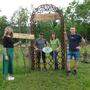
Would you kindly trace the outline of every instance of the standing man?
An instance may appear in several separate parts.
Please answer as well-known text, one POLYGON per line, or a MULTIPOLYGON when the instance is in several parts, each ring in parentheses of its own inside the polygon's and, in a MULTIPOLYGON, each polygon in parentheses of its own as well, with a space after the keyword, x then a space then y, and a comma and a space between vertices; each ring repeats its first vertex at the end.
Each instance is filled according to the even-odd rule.
POLYGON ((44 68, 46 71, 46 65, 45 54, 42 50, 47 44, 46 38, 45 40, 44 37, 44 33, 40 33, 39 37, 40 38, 36 39, 35 44, 35 48, 37 52, 37 60, 38 58, 37 62, 39 71, 41 69, 40 64, 40 59, 42 59, 44 64, 44 68))
POLYGON ((81 41, 85 42, 85 41, 81 36, 76 33, 76 28, 74 27, 73 26, 70 30, 71 33, 70 34, 68 37, 68 42, 69 44, 67 50, 67 77, 71 76, 70 75, 71 70, 70 69, 70 60, 73 58, 75 60, 74 67, 74 73, 75 77, 77 74, 78 62, 80 54, 80 43, 81 41))

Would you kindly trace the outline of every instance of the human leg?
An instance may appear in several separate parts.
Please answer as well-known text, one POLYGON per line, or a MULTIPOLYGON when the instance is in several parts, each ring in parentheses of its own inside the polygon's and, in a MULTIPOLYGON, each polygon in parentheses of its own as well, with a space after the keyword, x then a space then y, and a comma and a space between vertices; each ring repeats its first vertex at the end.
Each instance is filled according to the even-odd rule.
POLYGON ((44 52, 42 52, 42 58, 44 65, 44 69, 48 69, 46 67, 46 57, 44 52))
POLYGON ((53 51, 53 58, 55 62, 55 69, 58 69, 58 58, 57 60, 58 52, 57 51, 53 51))
POLYGON ((40 52, 38 49, 37 54, 37 66, 39 70, 40 68, 40 55, 41 57, 40 52))
POLYGON ((9 75, 8 80, 14 80, 13 73, 13 62, 14 56, 14 52, 13 48, 9 48, 8 51, 9 60, 8 61, 8 71, 9 75))
POLYGON ((74 75, 78 74, 77 73, 78 65, 79 55, 80 57, 80 53, 81 52, 77 51, 75 52, 74 53, 74 58, 75 62, 74 63, 74 75))
POLYGON ((71 51, 68 50, 67 55, 67 61, 66 65, 67 69, 67 75, 69 78, 71 70, 70 67, 70 61, 73 55, 71 51))
POLYGON ((13 48, 9 48, 8 51, 9 58, 8 62, 9 60, 8 67, 8 73, 11 75, 13 75, 13 61, 14 57, 13 52, 14 54, 13 48))

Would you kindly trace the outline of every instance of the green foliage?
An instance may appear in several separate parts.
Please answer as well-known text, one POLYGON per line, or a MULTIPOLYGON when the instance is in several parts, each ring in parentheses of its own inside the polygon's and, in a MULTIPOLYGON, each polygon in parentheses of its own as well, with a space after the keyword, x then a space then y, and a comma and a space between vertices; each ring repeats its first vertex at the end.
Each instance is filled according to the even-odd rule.
MULTIPOLYGON (((29 13, 27 9, 28 8, 20 8, 16 11, 15 11, 11 19, 11 26, 13 27, 14 31, 14 32, 19 33, 28 33, 29 32, 28 21, 29 17, 29 13)), ((22 42, 26 42, 26 40, 21 40, 22 42)), ((15 39, 14 41, 17 42, 19 40, 15 39)))
POLYGON ((78 5, 78 3, 74 1, 72 2, 71 2, 65 11, 64 14, 65 23, 66 23, 68 27, 70 27, 74 25, 75 25, 76 17, 76 15, 75 10, 78 5))
POLYGON ((85 3, 77 6, 79 7, 76 8, 77 18, 78 18, 77 23, 79 25, 77 25, 80 31, 79 32, 81 31, 81 33, 86 39, 90 40, 90 2, 87 2, 89 3, 85 3), (81 26, 81 30, 80 28, 81 26))
POLYGON ((78 19, 83 18, 82 22, 84 22, 88 23, 88 20, 87 20, 90 16, 90 2, 82 4, 81 4, 77 6, 76 11, 78 19))
POLYGON ((90 40, 90 29, 89 31, 90 27, 90 2, 81 4, 78 4, 78 3, 74 1, 71 3, 70 4, 67 8, 64 14, 64 15, 66 26, 67 31, 71 30, 70 29, 70 27, 75 26, 77 28, 77 32, 81 34, 82 36, 88 40, 90 40))
MULTIPOLYGON (((71 72, 70 78, 71 79, 67 80, 66 75, 66 71, 64 70, 59 70, 53 71, 55 70, 49 70, 45 72, 46 71, 39 71, 35 70, 35 71, 26 72, 26 75, 25 73, 25 69, 22 55, 20 49, 21 48, 17 48, 16 50, 15 48, 15 57, 16 57, 14 61, 14 72, 15 80, 13 81, 4 81, 2 78, 2 62, 0 57, 0 90, 72 90, 73 87, 73 90, 90 90, 90 64, 83 63, 79 62, 78 73, 77 79, 76 80, 73 74, 73 68, 72 70, 72 74, 71 72)), ((28 70, 31 68, 26 69, 28 70)), ((26 61, 28 61, 27 59, 26 61)))
MULTIPOLYGON (((75 1, 71 2, 67 8, 64 13, 64 19, 66 27, 66 29, 69 33, 70 27, 75 26, 76 26, 78 33, 79 33, 85 38, 89 40, 90 40, 90 29, 89 31, 90 27, 90 2, 86 3, 88 2, 81 4, 77 4, 79 3, 74 0, 75 1)), ((4 29, 7 25, 11 25, 13 27, 14 31, 15 32, 28 33, 29 29, 29 11, 25 8, 19 8, 13 15, 10 22, 8 22, 6 17, 4 16, 0 17, 0 37, 4 36, 3 35, 4 29)), ((45 34, 45 38, 49 40, 51 33, 52 32, 56 32, 58 38, 59 36, 59 39, 61 34, 60 31, 60 25, 59 25, 54 21, 50 21, 46 22, 37 22, 36 26, 34 26, 35 30, 35 35, 37 39, 39 35, 37 35, 41 32, 44 32, 45 34)), ((63 13, 61 12, 65 10, 62 10, 60 9, 61 10, 57 12, 61 13, 63 13)))
POLYGON ((9 22, 8 22, 6 17, 5 16, 1 16, 0 19, 0 35, 1 33, 0 37, 1 36, 5 28, 5 27, 9 25, 9 22))
POLYGON ((28 20, 29 16, 28 15, 28 11, 25 7, 25 9, 23 8, 21 8, 15 12, 14 13, 11 19, 11 24, 14 28, 18 27, 19 30, 18 31, 22 33, 26 33, 27 32, 28 20))
POLYGON ((54 21, 50 21, 46 22, 38 22, 36 26, 35 31, 36 38, 38 38, 40 32, 44 32, 45 36, 46 39, 49 40, 52 32, 55 32, 58 38, 60 37, 60 25, 59 25, 54 21), (59 33, 58 34, 58 32, 59 32, 59 33))
POLYGON ((11 25, 8 23, 10 22, 6 20, 8 19, 4 16, 0 16, 0 42, 1 44, 1 39, 4 33, 4 30, 6 26, 11 25))

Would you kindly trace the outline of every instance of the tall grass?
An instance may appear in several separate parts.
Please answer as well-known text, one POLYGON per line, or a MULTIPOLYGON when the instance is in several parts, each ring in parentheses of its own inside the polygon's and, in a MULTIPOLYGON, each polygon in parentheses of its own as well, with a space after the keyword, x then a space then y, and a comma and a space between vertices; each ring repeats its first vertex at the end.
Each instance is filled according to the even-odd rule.
MULTIPOLYGON (((27 66, 26 71, 25 70, 24 63, 21 50, 19 49, 21 48, 15 48, 15 52, 14 67, 14 72, 15 80, 13 81, 6 81, 2 80, 2 61, 0 61, 0 90, 90 90, 90 64, 87 64, 79 62, 78 75, 77 79, 76 80, 73 74, 73 68, 72 71, 71 76, 69 80, 66 79, 66 74, 65 70, 60 70, 54 71, 56 70, 40 71, 36 71, 38 70, 33 71, 28 68, 27 66), (30 72, 28 71, 30 70, 30 72)), ((26 63, 28 67, 28 65, 29 61, 26 57, 26 63)))

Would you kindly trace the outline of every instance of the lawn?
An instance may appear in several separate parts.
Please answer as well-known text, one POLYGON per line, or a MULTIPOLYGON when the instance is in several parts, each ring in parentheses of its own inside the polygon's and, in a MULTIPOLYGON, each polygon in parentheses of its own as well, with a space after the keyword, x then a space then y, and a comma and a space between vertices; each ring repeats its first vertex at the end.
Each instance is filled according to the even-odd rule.
POLYGON ((14 72, 15 80, 13 81, 6 81, 2 80, 2 72, 1 74, 2 68, 2 63, 0 60, 0 90, 90 90, 90 64, 84 63, 79 62, 78 75, 77 79, 76 80, 74 76, 72 73, 70 78, 68 81, 66 78, 66 74, 64 70, 60 70, 54 71, 56 70, 40 71, 35 71, 37 70, 28 72, 25 73, 25 71, 23 61, 21 57, 21 55, 19 55, 17 56, 18 60, 15 60, 14 63, 14 72))

